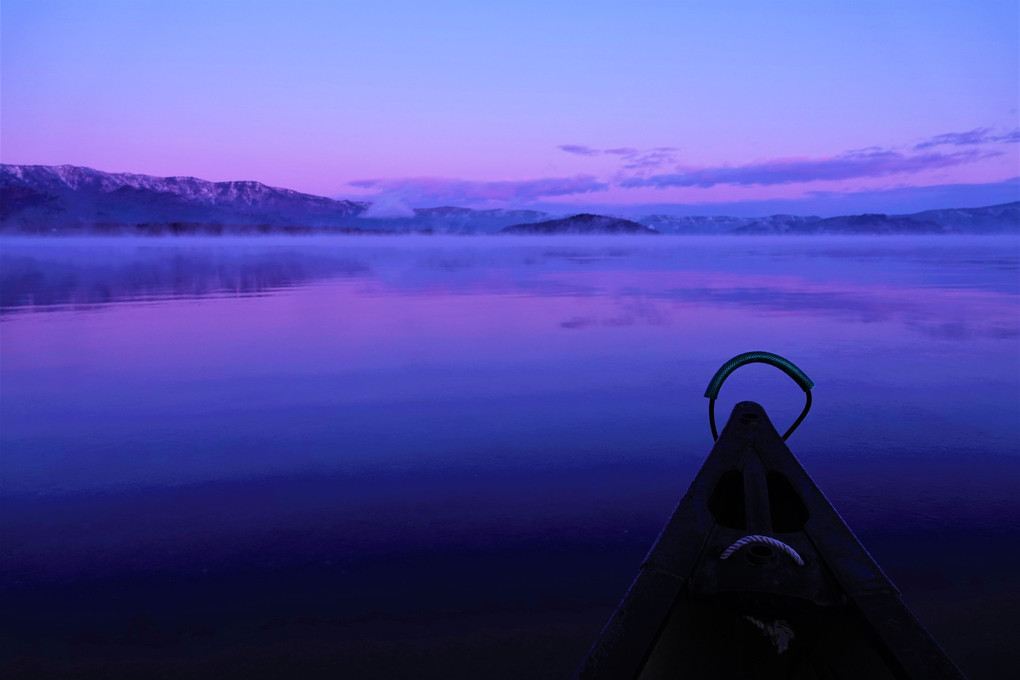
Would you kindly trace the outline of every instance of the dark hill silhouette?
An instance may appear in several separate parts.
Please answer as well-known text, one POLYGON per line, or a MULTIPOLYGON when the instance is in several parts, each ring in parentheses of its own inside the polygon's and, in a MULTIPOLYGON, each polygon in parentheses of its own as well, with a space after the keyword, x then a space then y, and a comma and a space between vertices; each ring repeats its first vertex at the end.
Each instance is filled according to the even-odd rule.
POLYGON ((656 230, 636 222, 624 219, 586 213, 576 215, 565 218, 510 226, 502 229, 499 233, 510 234, 659 234, 656 230))

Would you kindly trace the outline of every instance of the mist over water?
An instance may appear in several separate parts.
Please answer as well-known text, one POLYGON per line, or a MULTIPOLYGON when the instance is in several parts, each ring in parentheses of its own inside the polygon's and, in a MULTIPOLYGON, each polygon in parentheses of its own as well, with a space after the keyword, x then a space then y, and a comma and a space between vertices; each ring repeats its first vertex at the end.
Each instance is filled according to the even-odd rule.
MULTIPOLYGON (((816 382, 813 411, 790 441, 792 450, 946 649, 972 678, 989 677, 1017 660, 999 635, 966 624, 979 608, 988 621, 1004 620, 1017 607, 1020 457, 1020 246, 1015 237, 812 238, 460 237, 376 237, 212 239, 4 239, 0 244, 0 433, 3 522, 0 576, 7 601, 5 663, 25 676, 107 668, 111 677, 129 677, 160 666, 176 677, 196 669, 212 677, 248 652, 267 668, 297 656, 318 661, 309 676, 343 660, 354 677, 386 677, 413 667, 438 676, 457 656, 462 677, 504 677, 478 670, 509 656, 505 677, 568 677, 636 573, 641 559, 711 448, 704 388, 719 365, 740 351, 769 350, 792 359, 816 382)), ((779 371, 753 364, 727 380, 716 411, 723 419, 737 400, 760 401, 780 431, 799 414, 804 394, 779 371)))

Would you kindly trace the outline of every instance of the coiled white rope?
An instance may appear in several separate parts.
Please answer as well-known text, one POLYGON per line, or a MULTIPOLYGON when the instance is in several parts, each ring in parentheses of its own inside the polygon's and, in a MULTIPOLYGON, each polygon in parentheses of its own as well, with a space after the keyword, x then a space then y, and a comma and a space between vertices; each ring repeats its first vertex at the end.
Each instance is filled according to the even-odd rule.
POLYGON ((741 548, 749 544, 763 544, 768 545, 784 552, 790 556, 798 566, 804 566, 804 561, 795 549, 784 543, 771 537, 760 535, 750 535, 739 539, 721 553, 720 559, 724 560, 728 559, 731 555, 741 548))

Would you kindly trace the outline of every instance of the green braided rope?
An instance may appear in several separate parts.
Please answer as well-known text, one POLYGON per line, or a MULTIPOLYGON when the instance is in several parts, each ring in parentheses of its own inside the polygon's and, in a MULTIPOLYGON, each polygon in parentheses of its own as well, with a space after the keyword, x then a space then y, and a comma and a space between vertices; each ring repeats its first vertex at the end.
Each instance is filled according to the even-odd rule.
POLYGON ((723 382, 738 368, 750 363, 765 363, 779 368, 793 379, 803 390, 806 396, 805 407, 799 416, 781 438, 785 441, 794 432, 806 416, 810 409, 812 400, 811 390, 814 386, 814 382, 798 367, 788 360, 774 353, 759 351, 753 351, 738 355, 729 360, 718 370, 709 383, 704 396, 710 399, 709 406, 709 419, 713 439, 718 439, 718 433, 715 421, 714 406, 723 382))
POLYGON ((738 368, 750 363, 765 363, 779 368, 792 378, 806 393, 814 387, 814 382, 798 367, 790 361, 776 354, 762 351, 753 351, 740 354, 727 361, 716 373, 711 380, 707 388, 704 397, 713 399, 717 397, 724 381, 738 368))

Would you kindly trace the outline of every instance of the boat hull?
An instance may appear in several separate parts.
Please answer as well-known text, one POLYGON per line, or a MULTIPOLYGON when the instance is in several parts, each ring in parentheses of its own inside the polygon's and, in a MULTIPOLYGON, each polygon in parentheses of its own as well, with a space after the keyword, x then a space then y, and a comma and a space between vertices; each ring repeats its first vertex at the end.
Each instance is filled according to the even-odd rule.
POLYGON ((736 405, 727 424, 694 481, 643 562, 637 577, 574 677, 578 680, 693 678, 957 679, 964 677, 901 600, 898 592, 780 438, 760 404, 743 402, 736 405))

